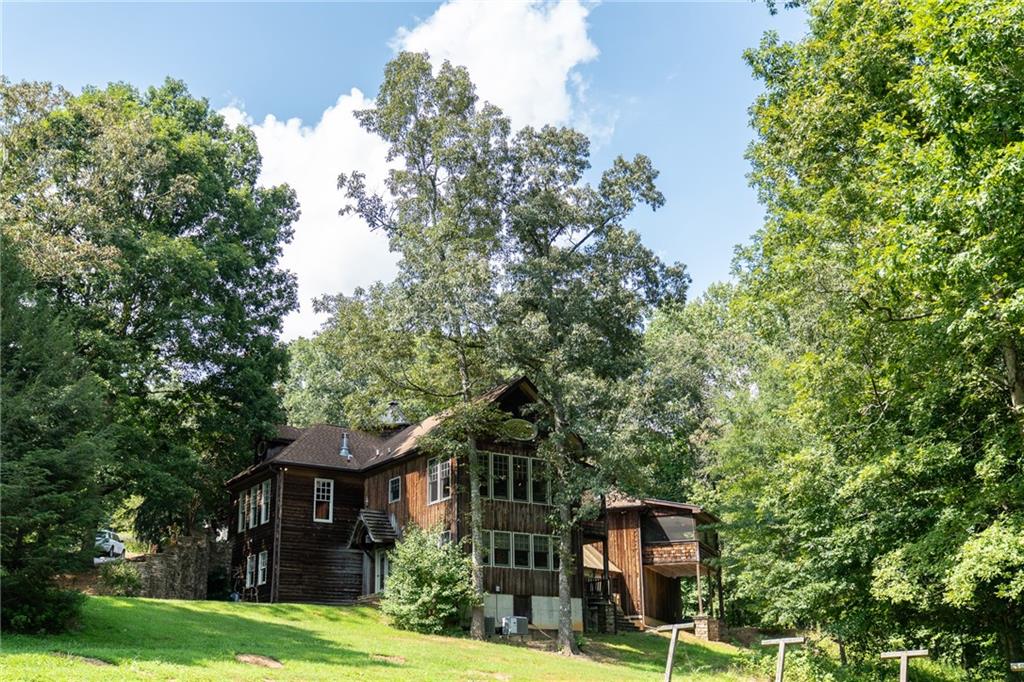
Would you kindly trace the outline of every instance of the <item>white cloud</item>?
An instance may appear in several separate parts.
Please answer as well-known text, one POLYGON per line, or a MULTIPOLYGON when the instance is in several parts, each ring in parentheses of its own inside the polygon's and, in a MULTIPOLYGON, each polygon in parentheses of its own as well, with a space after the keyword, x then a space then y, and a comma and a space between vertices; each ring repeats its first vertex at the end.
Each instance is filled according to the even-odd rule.
POLYGON ((442 6, 429 18, 412 29, 400 28, 391 44, 395 50, 428 51, 436 65, 446 59, 468 69, 480 96, 502 108, 516 126, 554 124, 571 124, 600 137, 610 135, 609 122, 596 123, 585 102, 585 82, 576 68, 598 57, 598 50, 587 34, 588 7, 575 0, 553 4, 540 2, 452 0, 442 6))
MULTIPOLYGON (((255 133, 264 162, 260 182, 266 186, 287 183, 296 191, 301 210, 293 242, 285 247, 281 265, 297 274, 301 309, 286 318, 283 336, 286 340, 315 333, 323 319, 313 313, 311 300, 323 294, 350 293, 355 287, 393 278, 397 258, 389 252, 385 235, 371 232, 358 217, 337 215, 345 199, 335 185, 339 172, 364 171, 370 188, 381 188, 387 171, 386 145, 360 128, 352 113, 373 105, 357 88, 339 97, 313 127, 298 119, 281 120, 270 114, 261 122, 254 122, 239 103, 220 110, 230 124, 248 124, 255 133)), ((575 0, 554 4, 534 2, 480 2, 469 0, 451 0, 413 29, 399 29, 391 45, 396 50, 428 51, 438 64, 445 58, 468 68, 482 98, 503 108, 515 126, 553 124, 574 125, 600 142, 611 137, 615 116, 597 115, 586 99, 586 81, 576 69, 599 54, 587 34, 588 7, 575 0)))
POLYGON ((300 119, 279 120, 271 114, 257 124, 237 105, 220 110, 230 124, 247 123, 255 133, 263 159, 260 183, 266 186, 287 183, 296 191, 302 215, 295 225, 294 240, 283 249, 282 266, 297 273, 301 310, 286 317, 283 335, 285 339, 311 335, 322 321, 312 310, 312 299, 327 293, 350 292, 356 287, 391 278, 395 272, 395 256, 389 252, 386 236, 372 232, 358 217, 337 215, 345 200, 336 183, 339 172, 364 171, 370 188, 382 186, 386 173, 386 145, 360 128, 353 115, 354 111, 370 107, 372 103, 358 89, 352 89, 324 112, 315 127, 305 126, 300 119))

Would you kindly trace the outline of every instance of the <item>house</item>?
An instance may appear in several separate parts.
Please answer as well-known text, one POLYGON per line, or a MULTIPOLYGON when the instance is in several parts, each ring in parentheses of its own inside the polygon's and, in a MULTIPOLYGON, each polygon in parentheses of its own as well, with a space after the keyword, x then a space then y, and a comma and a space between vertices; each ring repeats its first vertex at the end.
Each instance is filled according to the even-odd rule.
MULTIPOLYGON (((265 602, 307 602, 342 604, 381 592, 388 578, 388 553, 408 523, 439 528, 453 542, 468 536, 468 473, 456 460, 436 457, 419 448, 424 437, 440 425, 444 415, 435 415, 417 424, 389 424, 374 434, 322 423, 306 428, 280 427, 275 437, 259 445, 254 463, 227 482, 232 504, 232 571, 244 599, 265 602)), ((485 469, 480 491, 483 500, 485 615, 498 619, 509 614, 527 616, 534 627, 546 629, 557 627, 559 557, 548 521, 550 490, 542 459, 536 458, 536 428, 526 432, 477 442, 485 469)), ((585 616, 598 629, 616 628, 612 613, 619 602, 642 624, 656 613, 631 606, 644 601, 632 590, 634 567, 640 565, 639 545, 619 544, 605 516, 578 529, 574 544, 574 565, 581 566, 572 583, 573 626, 583 630, 585 616), (620 586, 630 586, 619 596, 613 591, 620 586)), ((528 415, 527 407, 540 401, 535 385, 523 377, 479 396, 519 419, 528 415)))

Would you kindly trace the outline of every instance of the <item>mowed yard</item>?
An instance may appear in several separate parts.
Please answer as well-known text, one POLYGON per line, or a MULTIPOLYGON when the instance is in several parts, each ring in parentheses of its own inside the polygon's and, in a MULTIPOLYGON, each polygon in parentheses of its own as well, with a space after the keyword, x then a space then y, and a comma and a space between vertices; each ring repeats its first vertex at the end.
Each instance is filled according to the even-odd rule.
MULTIPOLYGON (((225 680, 588 680, 661 680, 668 646, 668 636, 640 633, 586 638, 584 657, 570 659, 524 646, 477 642, 462 638, 418 635, 389 628, 374 608, 281 604, 267 605, 90 597, 77 630, 60 636, 4 635, 0 652, 0 678, 8 680, 99 680, 124 679, 225 680), (277 658, 283 667, 270 668, 237 661, 239 653, 277 658)), ((741 650, 725 644, 708 644, 684 637, 677 649, 674 681, 729 682, 752 679, 745 669, 741 650)))

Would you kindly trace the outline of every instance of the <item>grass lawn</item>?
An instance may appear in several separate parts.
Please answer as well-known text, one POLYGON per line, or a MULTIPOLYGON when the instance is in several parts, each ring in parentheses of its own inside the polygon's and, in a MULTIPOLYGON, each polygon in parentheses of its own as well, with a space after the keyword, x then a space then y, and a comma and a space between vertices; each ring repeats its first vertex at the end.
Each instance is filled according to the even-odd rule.
MULTIPOLYGON (((661 680, 668 643, 667 637, 642 633, 587 638, 584 658, 571 659, 521 646, 476 642, 467 639, 418 635, 389 628, 373 608, 279 604, 269 605, 93 597, 87 601, 79 630, 59 636, 4 635, 0 649, 0 678, 7 680, 99 680, 124 679, 227 680, 323 680, 332 679, 409 680, 661 680), (272 669, 235 661, 236 654, 255 654, 277 658, 284 667, 272 669)), ((696 682, 733 682, 753 679, 745 673, 741 651, 726 644, 707 644, 682 636, 677 650, 674 680, 696 682)))

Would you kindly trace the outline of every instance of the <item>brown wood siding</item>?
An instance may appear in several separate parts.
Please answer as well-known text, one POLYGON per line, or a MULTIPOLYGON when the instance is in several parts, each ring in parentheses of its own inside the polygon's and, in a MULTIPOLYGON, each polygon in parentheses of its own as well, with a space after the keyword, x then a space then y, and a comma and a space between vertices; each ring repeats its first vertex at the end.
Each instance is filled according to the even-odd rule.
POLYGON ((608 548, 610 561, 618 566, 622 573, 621 607, 626 615, 643 615, 643 595, 641 565, 638 550, 640 543, 639 517, 636 510, 615 511, 610 509, 607 513, 608 523, 608 548))
POLYGON ((326 470, 312 470, 290 467, 283 472, 283 496, 279 572, 278 601, 286 602, 345 603, 356 599, 362 592, 362 552, 347 549, 353 525, 363 501, 363 483, 359 475, 326 470), (329 523, 313 522, 314 481, 317 477, 334 480, 333 521, 329 523))
POLYGON ((698 562, 697 541, 682 542, 661 544, 647 544, 643 546, 642 552, 644 564, 654 565, 659 564, 694 563, 698 562))
POLYGON ((232 543, 231 570, 230 580, 232 589, 243 595, 243 599, 249 601, 268 602, 272 600, 273 578, 272 570, 275 552, 274 541, 274 522, 278 500, 274 484, 274 474, 268 471, 261 476, 246 481, 246 485, 231 493, 231 516, 229 528, 229 537, 232 543), (241 493, 250 491, 253 486, 261 487, 263 480, 271 480, 270 511, 269 521, 260 525, 257 517, 257 526, 239 532, 237 523, 239 498, 241 493), (247 589, 245 583, 246 557, 251 554, 257 556, 256 575, 254 579, 258 579, 258 554, 263 551, 268 551, 267 583, 247 589))
POLYGON ((681 615, 681 599, 679 578, 670 578, 645 568, 644 572, 645 584, 644 598, 645 602, 645 616, 659 620, 665 623, 677 623, 681 615))
MULTIPOLYGON (((455 533, 455 493, 447 500, 428 505, 427 476, 427 462, 430 458, 425 455, 418 455, 393 465, 374 471, 365 478, 365 507, 394 514, 400 529, 412 522, 423 528, 431 528, 437 526, 455 533), (402 479, 400 501, 393 503, 388 503, 388 482, 396 476, 402 479)), ((452 465, 453 485, 457 478, 457 471, 453 460, 452 465)))

